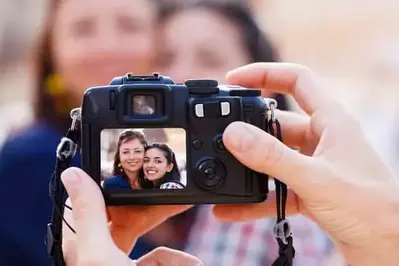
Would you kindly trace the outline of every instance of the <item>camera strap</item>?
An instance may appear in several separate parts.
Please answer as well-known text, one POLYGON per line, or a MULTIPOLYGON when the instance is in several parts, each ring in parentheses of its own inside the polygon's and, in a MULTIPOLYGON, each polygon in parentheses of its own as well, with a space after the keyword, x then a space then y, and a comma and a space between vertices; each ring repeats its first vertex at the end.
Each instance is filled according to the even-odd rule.
POLYGON ((72 124, 63 138, 57 148, 56 155, 57 155, 56 160, 55 170, 49 182, 49 193, 53 204, 53 208, 50 222, 47 226, 47 234, 45 243, 47 247, 48 254, 52 260, 53 266, 65 266, 65 263, 62 248, 62 222, 64 221, 71 231, 75 233, 74 229, 72 228, 64 218, 64 207, 71 208, 64 204, 65 198, 65 188, 61 180, 61 173, 70 166, 72 158, 75 156, 78 145, 80 141, 80 108, 76 108, 71 111, 72 124))
MULTIPOLYGON (((276 197, 277 213, 277 220, 276 224, 273 229, 275 237, 279 247, 279 256, 274 262, 271 266, 292 266, 295 255, 295 250, 293 246, 293 241, 291 228, 289 222, 285 217, 287 194, 288 189, 286 184, 274 178, 275 186, 276 197)), ((281 126, 279 122, 276 118, 274 113, 277 106, 277 101, 268 98, 268 109, 271 113, 270 117, 267 121, 267 132, 275 137, 282 142, 281 126)))

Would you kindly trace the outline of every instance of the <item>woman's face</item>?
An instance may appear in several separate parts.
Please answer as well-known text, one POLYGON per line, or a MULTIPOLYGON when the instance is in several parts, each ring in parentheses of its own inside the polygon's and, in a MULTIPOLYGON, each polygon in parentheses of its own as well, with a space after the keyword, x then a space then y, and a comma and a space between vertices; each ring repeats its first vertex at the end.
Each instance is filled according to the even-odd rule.
POLYGON ((80 100, 83 92, 89 87, 109 84, 113 77, 123 75, 130 71, 136 74, 148 74, 150 70, 153 51, 153 41, 156 19, 156 6, 151 1, 145 0, 109 0, 63 0, 56 11, 52 34, 52 45, 56 72, 60 75, 70 93, 76 100, 80 100))
POLYGON ((125 172, 134 173, 138 171, 143 167, 144 151, 144 147, 140 142, 139 140, 135 139, 121 143, 119 150, 119 154, 122 167, 125 172))
POLYGON ((200 78, 209 78, 218 80, 221 84, 225 82, 225 74, 229 71, 235 68, 249 63, 250 60, 242 41, 241 33, 238 29, 237 25, 231 23, 227 19, 215 12, 207 9, 197 9, 184 11, 170 18, 163 27, 163 37, 160 43, 160 53, 158 65, 161 73, 171 76, 175 82, 183 82, 187 79, 200 78))
POLYGON ((145 153, 143 169, 144 170, 144 174, 148 180, 153 181, 158 180, 164 177, 166 173, 171 171, 173 168, 173 163, 168 164, 168 162, 163 151, 157 148, 148 149, 145 153))

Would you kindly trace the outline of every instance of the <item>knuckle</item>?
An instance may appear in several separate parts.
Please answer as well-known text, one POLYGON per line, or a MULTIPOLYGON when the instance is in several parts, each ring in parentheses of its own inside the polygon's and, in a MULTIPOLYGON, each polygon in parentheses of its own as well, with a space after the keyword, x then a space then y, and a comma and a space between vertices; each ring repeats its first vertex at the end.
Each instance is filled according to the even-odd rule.
POLYGON ((75 203, 72 210, 73 214, 75 220, 79 220, 84 218, 86 212, 90 204, 85 200, 83 196, 79 196, 75 199, 75 203))
POLYGON ((166 248, 168 247, 160 246, 162 247, 158 247, 151 252, 153 256, 160 257, 164 256, 172 251, 170 250, 172 249, 166 248))
POLYGON ((296 74, 298 78, 296 79, 299 80, 314 80, 316 77, 316 75, 314 71, 310 68, 304 65, 295 63, 292 63, 290 66, 296 74))
POLYGON ((261 165, 260 169, 265 169, 265 171, 269 170, 279 164, 279 163, 283 157, 283 153, 284 151, 283 147, 280 143, 280 142, 276 140, 272 140, 267 143, 262 147, 261 152, 262 156, 262 160, 260 160, 261 165))
POLYGON ((348 115, 343 105, 338 102, 334 101, 332 101, 326 105, 322 108, 316 110, 312 115, 312 120, 313 120, 318 124, 322 124, 326 126, 328 125, 329 127, 338 126, 342 126, 342 123, 346 123, 348 116, 348 115))
POLYGON ((303 75, 310 76, 314 76, 314 71, 310 68, 307 66, 301 64, 297 64, 295 65, 297 70, 298 70, 298 73, 303 75))

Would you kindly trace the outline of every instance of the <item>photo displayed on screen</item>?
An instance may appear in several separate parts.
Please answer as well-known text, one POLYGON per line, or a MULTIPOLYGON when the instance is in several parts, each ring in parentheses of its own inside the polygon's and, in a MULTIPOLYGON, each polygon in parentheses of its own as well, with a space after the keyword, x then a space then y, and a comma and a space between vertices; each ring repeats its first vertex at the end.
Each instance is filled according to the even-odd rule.
POLYGON ((159 128, 153 129, 145 128, 147 129, 103 129, 101 135, 101 164, 102 186, 105 190, 148 189, 184 189, 186 185, 186 133, 184 129, 165 129, 159 128))

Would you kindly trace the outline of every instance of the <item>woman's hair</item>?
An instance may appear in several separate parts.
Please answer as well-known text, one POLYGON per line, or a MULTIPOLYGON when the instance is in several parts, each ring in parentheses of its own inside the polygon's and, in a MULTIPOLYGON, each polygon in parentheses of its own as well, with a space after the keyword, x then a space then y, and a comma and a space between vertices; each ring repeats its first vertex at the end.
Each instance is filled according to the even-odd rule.
MULTIPOLYGON (((47 121, 61 129, 67 128, 70 124, 70 117, 69 115, 70 109, 76 106, 69 106, 73 103, 67 103, 68 99, 63 95, 51 95, 50 91, 58 91, 60 85, 59 80, 55 74, 53 62, 53 50, 51 44, 54 20, 55 20, 56 9, 62 1, 58 0, 50 0, 44 31, 41 35, 37 43, 37 56, 36 60, 37 74, 36 84, 34 86, 35 92, 34 115, 36 120, 43 120, 47 121), (51 88, 54 86, 58 88, 51 88)), ((166 4, 162 4, 163 0, 151 0, 151 1, 157 9, 157 11, 160 15, 161 10, 165 9, 166 4)))
POLYGON ((46 120, 58 127, 67 127, 70 122, 70 117, 66 114, 61 114, 57 109, 55 99, 49 92, 49 88, 50 84, 48 82, 50 78, 54 73, 52 48, 51 44, 53 28, 56 10, 61 1, 59 0, 50 0, 47 18, 44 31, 41 36, 37 44, 38 45, 37 49, 38 49, 36 65, 37 67, 37 77, 35 86, 35 97, 34 114, 36 119, 42 120, 46 120))
POLYGON ((166 159, 168 164, 173 164, 173 167, 171 171, 166 173, 164 177, 154 186, 154 188, 158 188, 163 184, 170 182, 173 182, 181 184, 180 181, 181 178, 180 173, 174 152, 172 150, 167 144, 161 143, 153 143, 151 144, 146 146, 145 151, 147 151, 151 149, 158 149, 162 151, 166 159))
MULTIPOLYGON (((124 143, 129 142, 133 140, 137 140, 143 145, 144 149, 147 147, 147 142, 143 133, 133 130, 129 129, 121 132, 118 139, 117 148, 114 156, 113 171, 113 175, 117 176, 121 176, 125 179, 128 180, 128 178, 126 174, 123 170, 119 165, 121 163, 120 158, 120 146, 124 143)), ((138 179, 139 183, 142 188, 148 188, 148 186, 150 186, 149 182, 144 178, 144 174, 142 169, 141 168, 138 175, 138 179)))
MULTIPOLYGON (((215 12, 233 24, 238 26, 246 51, 250 58, 250 63, 261 62, 276 62, 280 60, 279 56, 270 39, 267 38, 265 34, 258 25, 249 6, 242 1, 226 0, 198 0, 196 1, 188 1, 188 3, 165 6, 162 10, 160 18, 161 22, 164 23, 175 15, 186 10, 199 9, 206 9, 215 12)), ((278 94, 274 96, 277 101, 279 109, 284 110, 288 108, 286 100, 283 95, 278 94)), ((193 33, 197 35, 201 33, 193 33)))

